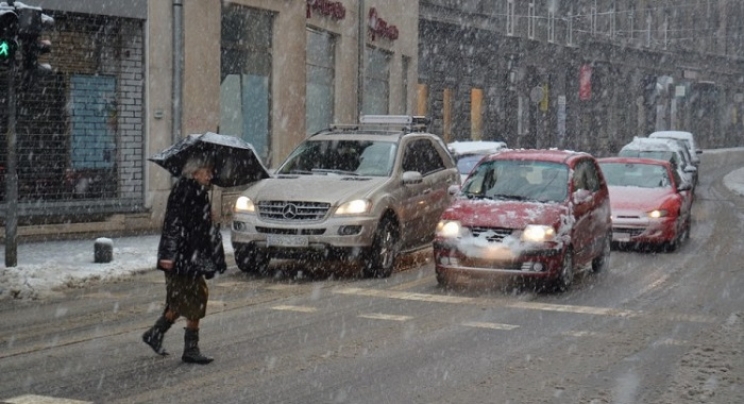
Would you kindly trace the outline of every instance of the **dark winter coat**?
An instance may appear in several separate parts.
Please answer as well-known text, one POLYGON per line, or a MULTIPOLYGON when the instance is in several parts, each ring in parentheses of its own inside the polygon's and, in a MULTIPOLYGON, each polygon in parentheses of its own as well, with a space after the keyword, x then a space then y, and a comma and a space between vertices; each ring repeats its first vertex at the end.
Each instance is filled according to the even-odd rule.
POLYGON ((217 272, 225 272, 226 266, 221 235, 218 228, 213 225, 211 215, 211 205, 209 200, 208 189, 192 179, 181 178, 174 184, 168 199, 163 227, 158 250, 158 260, 172 260, 174 264, 172 272, 178 275, 196 276, 201 275, 211 278, 217 272))

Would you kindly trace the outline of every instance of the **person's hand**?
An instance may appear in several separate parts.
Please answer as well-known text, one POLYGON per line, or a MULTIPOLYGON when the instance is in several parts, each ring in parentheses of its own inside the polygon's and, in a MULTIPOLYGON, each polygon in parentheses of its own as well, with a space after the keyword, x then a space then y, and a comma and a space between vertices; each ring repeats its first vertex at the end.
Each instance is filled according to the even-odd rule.
POLYGON ((173 261, 171 260, 159 260, 159 262, 158 263, 160 268, 164 270, 171 270, 173 267, 173 261))

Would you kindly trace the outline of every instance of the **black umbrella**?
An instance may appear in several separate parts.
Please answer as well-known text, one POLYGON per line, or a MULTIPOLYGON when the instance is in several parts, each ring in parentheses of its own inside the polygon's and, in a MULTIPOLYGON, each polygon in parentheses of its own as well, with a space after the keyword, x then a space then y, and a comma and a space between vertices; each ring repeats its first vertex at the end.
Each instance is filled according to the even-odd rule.
POLYGON ((202 156, 208 158, 214 165, 215 172, 211 183, 221 187, 230 187, 244 185, 269 177, 269 173, 258 157, 252 145, 237 137, 217 134, 212 132, 208 132, 204 134, 192 134, 148 159, 166 169, 174 176, 180 176, 183 168, 190 156, 202 156))

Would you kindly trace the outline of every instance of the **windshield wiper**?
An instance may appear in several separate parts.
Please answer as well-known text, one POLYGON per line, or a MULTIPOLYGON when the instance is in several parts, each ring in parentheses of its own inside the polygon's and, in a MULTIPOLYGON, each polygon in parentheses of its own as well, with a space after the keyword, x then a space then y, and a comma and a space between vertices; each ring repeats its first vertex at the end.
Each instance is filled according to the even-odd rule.
POLYGON ((525 196, 518 195, 500 194, 496 194, 489 197, 492 199, 497 198, 495 199, 510 200, 514 200, 523 201, 529 200, 533 199, 525 196))
POLYGON ((314 168, 313 170, 312 168, 312 173, 330 174, 347 175, 357 176, 359 175, 355 172, 336 169, 324 169, 314 168))
POLYGON ((289 174, 295 174, 312 175, 313 173, 312 171, 296 169, 292 169, 294 170, 290 170, 289 173, 279 173, 284 175, 289 174))

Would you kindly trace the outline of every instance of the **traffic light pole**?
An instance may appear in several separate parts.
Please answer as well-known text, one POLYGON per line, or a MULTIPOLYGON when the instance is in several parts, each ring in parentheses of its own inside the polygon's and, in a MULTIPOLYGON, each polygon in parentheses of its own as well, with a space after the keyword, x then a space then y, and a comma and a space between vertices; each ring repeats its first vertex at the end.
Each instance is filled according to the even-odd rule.
POLYGON ((5 267, 17 267, 17 218, 18 196, 17 157, 16 114, 16 95, 15 82, 16 68, 14 62, 7 71, 8 95, 7 120, 8 124, 6 137, 7 147, 7 156, 5 178, 6 185, 5 200, 6 209, 5 230, 5 267))

